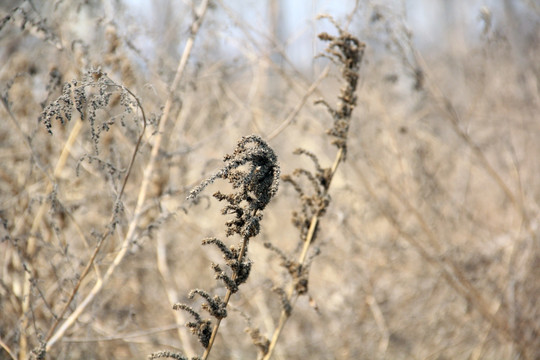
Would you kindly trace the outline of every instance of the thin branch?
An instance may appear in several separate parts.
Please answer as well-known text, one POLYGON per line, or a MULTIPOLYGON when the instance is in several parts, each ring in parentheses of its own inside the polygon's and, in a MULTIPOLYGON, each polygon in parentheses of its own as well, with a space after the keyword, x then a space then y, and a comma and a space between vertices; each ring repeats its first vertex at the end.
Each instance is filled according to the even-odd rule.
MULTIPOLYGON (((194 41, 206 12, 209 0, 204 0, 200 5, 198 13, 191 27, 191 32, 178 66, 175 77, 170 88, 167 100, 152 149, 149 161, 145 169, 133 217, 129 225, 128 230, 120 250, 105 274, 102 279, 99 279, 89 293, 62 325, 50 338, 47 344, 46 350, 48 351, 64 334, 69 327, 72 326, 88 305, 102 289, 116 269, 123 260, 127 252, 130 243, 134 240, 136 231, 138 227, 146 197, 160 149, 166 124, 169 118, 171 108, 174 98, 174 94, 182 77, 193 46, 194 41)), ((126 178, 129 174, 139 146, 142 140, 143 131, 140 136, 126 178)), ((100 247, 103 242, 105 237, 109 235, 110 229, 100 241, 92 258, 92 262, 100 247)), ((146 119, 143 112, 144 126, 146 126, 146 119)), ((136 97, 139 106, 141 105, 136 97)), ((122 188, 124 190, 125 181, 122 188)))
MULTIPOLYGON (((201 360, 206 360, 208 357, 212 348, 218 332, 222 318, 216 318, 216 323, 213 329, 209 343, 205 350, 201 360)), ((249 238, 250 237, 244 237, 244 238, 238 259, 237 260, 238 263, 241 264, 245 255, 249 238)), ((232 290, 228 289, 225 296, 223 300, 226 308, 232 295, 232 290)), ((232 276, 232 281, 236 280, 237 276, 237 271, 232 276)))
POLYGON ((329 72, 330 66, 326 66, 319 76, 311 85, 284 121, 266 137, 267 140, 271 140, 281 133, 284 129, 292 123, 298 114, 305 104, 307 100, 319 86, 322 80, 326 78, 329 72))
POLYGON ((7 352, 11 359, 16 360, 17 358, 13 352, 5 342, 0 338, 0 346, 7 352))
MULTIPOLYGON (((56 328, 69 308, 78 291, 83 280, 86 276, 93 265, 96 257, 100 250, 105 240, 111 235, 114 230, 112 226, 108 226, 108 229, 102 236, 98 242, 85 268, 79 278, 79 280, 73 290, 61 313, 48 331, 46 338, 46 351, 63 336, 65 332, 77 319, 88 304, 92 301, 94 297, 102 288, 112 273, 111 268, 116 267, 117 260, 121 254, 125 254, 128 242, 124 241, 122 249, 109 269, 103 278, 99 278, 91 292, 85 299, 66 320, 55 334, 54 332, 56 328)), ((134 97, 141 112, 143 119, 143 127, 137 141, 125 176, 122 185, 121 189, 117 195, 115 203, 120 201, 124 193, 126 185, 131 173, 135 160, 140 148, 147 124, 146 116, 143 108, 139 100, 129 89, 122 87, 134 97)), ((115 215, 113 212, 109 224, 114 220, 115 215)), ((123 256, 118 263, 122 260, 123 256)))
MULTIPOLYGON (((286 311, 284 308, 281 312, 278 324, 273 334, 267 353, 263 358, 263 360, 269 360, 272 356, 273 352, 278 341, 281 333, 285 325, 291 314, 291 311, 286 311)), ((298 262, 301 267, 305 265, 306 258, 310 245, 313 243, 320 216, 316 214, 311 219, 310 227, 300 256, 298 262)), ((325 188, 323 196, 326 196, 331 183, 336 171, 343 159, 344 150, 340 147, 334 161, 328 181, 328 186, 325 188)), ((294 292, 294 283, 289 289, 287 293, 287 299, 292 310, 295 306, 298 295, 294 292)))

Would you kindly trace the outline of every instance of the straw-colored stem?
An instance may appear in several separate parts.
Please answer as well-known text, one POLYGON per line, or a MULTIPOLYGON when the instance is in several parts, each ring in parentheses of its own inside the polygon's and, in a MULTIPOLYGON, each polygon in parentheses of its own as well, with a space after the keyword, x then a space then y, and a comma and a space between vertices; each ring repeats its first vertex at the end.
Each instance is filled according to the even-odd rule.
MULTIPOLYGON (((82 120, 76 121, 63 148, 57 163, 50 182, 47 186, 45 193, 48 194, 53 191, 54 183, 64 168, 71 150, 72 146, 79 134, 82 127, 82 120)), ((29 259, 36 253, 36 245, 37 239, 36 234, 46 212, 48 203, 44 201, 39 208, 33 221, 26 249, 26 255, 29 259)), ((33 276, 33 269, 31 264, 27 264, 28 269, 25 273, 23 287, 23 302, 22 310, 23 314, 28 312, 30 304, 31 279, 33 276)), ((27 359, 27 340, 25 330, 21 334, 19 342, 19 359, 27 359)), ((21 325, 21 329, 26 329, 28 322, 28 318, 24 315, 21 325)))
MULTIPOLYGON (((85 299, 67 319, 58 330, 54 333, 61 320, 66 313, 79 290, 80 286, 90 269, 105 240, 109 237, 113 230, 110 226, 109 228, 102 236, 98 242, 88 262, 70 296, 63 309, 49 330, 46 339, 46 351, 48 351, 52 345, 60 339, 68 328, 75 322, 87 305, 100 290, 110 275, 108 270, 103 278, 99 278, 91 292, 85 299)), ((143 136, 145 132, 147 123, 146 117, 142 106, 137 97, 130 91, 126 89, 135 99, 143 117, 143 127, 139 136, 120 190, 115 201, 120 201, 125 190, 125 187, 129 178, 138 152, 141 145, 143 136)), ((113 214, 110 221, 112 221, 114 214, 113 214)))
MULTIPOLYGON (((305 239, 302 251, 299 257, 298 263, 300 266, 304 266, 308 251, 314 240, 316 231, 319 221, 320 214, 315 214, 312 218, 306 239, 305 239)), ((268 360, 271 358, 282 331, 291 313, 291 311, 282 310, 278 324, 272 336, 268 351, 262 360, 268 360)), ((327 187, 326 187, 324 195, 326 195, 336 171, 344 157, 344 149, 340 148, 337 154, 331 169, 327 187)), ((290 285, 287 295, 287 299, 292 309, 295 305, 298 296, 295 291, 294 284, 290 285)))
MULTIPOLYGON (((88 295, 85 297, 73 312, 50 339, 47 344, 46 351, 49 351, 50 347, 62 337, 67 329, 75 322, 85 309, 102 289, 116 269, 123 260, 129 248, 129 244, 133 241, 140 220, 148 189, 151 182, 151 178, 154 171, 165 130, 166 124, 170 116, 170 111, 174 97, 174 93, 183 75, 187 61, 191 52, 196 35, 200 27, 208 6, 208 0, 202 2, 195 20, 192 25, 191 32, 178 66, 175 77, 169 90, 168 96, 152 149, 149 161, 145 169, 133 217, 128 227, 129 228, 119 251, 111 264, 102 279, 98 279, 88 295)), ((132 164, 138 149, 136 149, 132 158, 132 164)), ((101 241, 96 248, 97 251, 103 241, 101 241)))

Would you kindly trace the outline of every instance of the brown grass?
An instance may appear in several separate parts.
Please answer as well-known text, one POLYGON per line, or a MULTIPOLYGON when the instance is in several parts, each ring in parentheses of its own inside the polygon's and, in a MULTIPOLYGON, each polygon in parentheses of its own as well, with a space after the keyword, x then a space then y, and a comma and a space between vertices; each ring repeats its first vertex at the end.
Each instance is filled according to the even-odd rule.
MULTIPOLYGON (((312 171, 323 196, 303 204, 324 204, 324 216, 316 216, 317 240, 302 253, 313 211, 302 212, 294 184, 284 184, 265 210, 258 235, 250 241, 249 256, 253 262, 250 277, 227 303, 228 316, 221 322, 209 358, 262 358, 271 345, 273 359, 303 358, 338 359, 539 359, 540 279, 538 126, 540 70, 539 10, 532 2, 514 6, 474 9, 478 26, 467 41, 455 37, 459 25, 451 26, 435 47, 418 46, 405 14, 373 1, 352 3, 347 17, 334 17, 337 25, 367 44, 356 91, 343 95, 341 66, 317 58, 310 69, 296 68, 283 38, 262 28, 252 28, 243 14, 221 2, 196 3, 193 11, 184 4, 164 2, 154 6, 159 19, 149 24, 133 18, 115 2, 109 5, 24 1, 0 6, 0 234, 0 359, 146 358, 149 354, 199 356, 204 352, 184 324, 194 319, 187 313, 173 310, 174 303, 189 303, 194 309, 208 300, 203 297, 187 298, 191 289, 203 289, 212 295, 226 296, 227 289, 214 279, 210 263, 224 263, 218 246, 201 246, 201 240, 226 234, 219 202, 207 195, 218 191, 229 193, 232 187, 216 181, 193 202, 185 199, 194 187, 222 166, 221 157, 234 149, 238 139, 255 132, 276 152, 283 174, 293 174, 298 167, 312 171), (325 132, 337 124, 317 99, 336 110, 351 94, 356 96, 345 143, 331 144, 325 132), (292 282, 289 273, 300 258, 310 270, 292 282), (331 187, 324 188, 337 153, 346 150, 346 159, 332 172, 331 187), (272 336, 280 326, 280 316, 287 319, 273 348, 272 336), (290 289, 300 297, 292 301, 290 289)), ((327 41, 342 36, 327 19, 327 41)), ((309 179, 305 172, 296 171, 302 180, 309 179)))

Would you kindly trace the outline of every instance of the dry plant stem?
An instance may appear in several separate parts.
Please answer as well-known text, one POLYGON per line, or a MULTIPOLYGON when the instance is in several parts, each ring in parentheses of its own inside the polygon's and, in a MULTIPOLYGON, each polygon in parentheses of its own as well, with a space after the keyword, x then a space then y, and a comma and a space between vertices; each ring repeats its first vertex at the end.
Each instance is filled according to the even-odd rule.
POLYGON ((387 325, 380 307, 377 302, 372 292, 368 296, 367 294, 365 301, 369 307, 371 311, 376 324, 379 329, 382 338, 379 343, 378 350, 383 357, 388 348, 389 343, 390 335, 387 325))
MULTIPOLYGON (((443 92, 434 82, 430 81, 429 74, 425 71, 425 82, 428 93, 445 115, 454 131, 471 150, 487 173, 491 177, 514 207, 517 213, 521 218, 521 228, 525 228, 532 239, 536 237, 530 225, 529 216, 518 196, 512 191, 492 165, 481 148, 462 127, 462 118, 450 100, 445 96, 443 92)), ((459 267, 450 261, 448 264, 457 279, 457 283, 466 289, 462 291, 456 290, 475 305, 481 315, 508 340, 514 342, 524 355, 526 347, 521 339, 512 334, 512 326, 497 312, 501 304, 500 299, 497 306, 487 307, 488 302, 466 277, 459 267), (468 296, 472 297, 471 301, 468 296)), ((420 215, 404 197, 400 196, 400 192, 391 185, 385 178, 386 183, 405 206, 414 213, 432 244, 437 247, 436 238, 420 215)), ((417 64, 423 69, 428 69, 427 65, 420 53, 410 46, 411 51, 417 64)), ((511 257, 515 256, 518 246, 513 246, 511 257)))
MULTIPOLYGON (((218 332, 220 324, 222 319, 217 319, 214 327, 208 344, 202 357, 202 360, 206 360, 209 355, 218 332)), ((249 239, 248 237, 244 237, 244 238, 240 252, 237 262, 240 264, 242 263, 247 247, 249 239)), ((230 299, 232 295, 232 290, 228 289, 225 296, 223 301, 226 308, 230 299)), ((234 273, 231 280, 235 281, 237 277, 237 273, 234 273)))
MULTIPOLYGON (((526 211, 518 199, 506 184, 501 177, 493 167, 484 154, 482 150, 460 126, 461 120, 457 111, 453 105, 444 95, 442 91, 434 84, 430 81, 426 81, 427 86, 430 94, 435 100, 437 104, 443 111, 446 115, 453 129, 456 133, 472 150, 487 172, 494 180, 514 206, 516 210, 522 217, 525 226, 529 221, 526 211)), ((423 69, 427 69, 427 65, 418 51, 411 47, 415 60, 423 69)), ((428 76, 426 75, 427 80, 429 80, 428 76)))
MULTIPOLYGON (((80 120, 75 122, 75 124, 63 148, 52 176, 46 189, 45 193, 48 194, 53 190, 55 181, 64 168, 72 146, 79 134, 82 127, 83 122, 80 120)), ((26 255, 29 259, 36 253, 36 243, 37 239, 35 235, 38 229, 41 224, 46 211, 48 203, 44 201, 39 208, 32 224, 26 250, 26 255)), ((23 288, 23 299, 22 313, 25 314, 28 312, 30 304, 31 278, 34 272, 31 264, 26 264, 29 271, 25 272, 23 288)), ((22 331, 19 343, 19 359, 27 359, 27 339, 26 334, 22 331)), ((22 329, 26 329, 28 322, 28 317, 23 315, 21 326, 22 329)))
MULTIPOLYGON (((164 326, 142 330, 132 332, 128 333, 111 335, 112 336, 97 337, 67 338, 69 337, 64 338, 63 342, 78 343, 103 342, 112 341, 116 341, 121 340, 127 342, 133 342, 138 343, 138 341, 132 341, 128 339, 132 339, 142 337, 147 337, 147 336, 170 331, 178 328, 178 324, 171 324, 173 325, 164 326)), ((143 340, 139 343, 147 344, 147 340, 143 340)))
MULTIPOLYGON (((263 216, 262 211, 278 191, 280 179, 280 169, 277 157, 274 151, 260 136, 252 134, 248 136, 244 136, 238 141, 233 153, 225 156, 223 160, 225 165, 190 191, 188 200, 194 199, 209 185, 219 178, 228 180, 235 192, 228 194, 218 191, 213 194, 214 198, 227 203, 221 211, 221 215, 235 215, 231 220, 229 216, 226 222, 226 237, 237 235, 241 238, 240 248, 236 245, 228 248, 222 241, 214 237, 207 238, 202 241, 202 245, 214 244, 222 251, 226 266, 230 270, 223 271, 219 264, 211 263, 215 279, 222 281, 227 290, 224 296, 217 295, 212 299, 210 294, 201 289, 192 289, 188 296, 191 300, 196 293, 205 298, 208 302, 201 305, 201 309, 208 312, 216 321, 212 327, 213 321, 207 319, 203 320, 200 314, 187 304, 174 304, 173 310, 186 310, 196 321, 185 324, 197 337, 204 349, 204 353, 201 358, 207 359, 215 342, 221 322, 228 315, 227 307, 233 293, 238 291, 240 285, 247 281, 251 269, 252 261, 247 259, 248 245, 251 238, 257 236, 260 232, 260 222, 263 216)), ((168 356, 180 359, 187 359, 183 355, 166 351, 151 354, 149 358, 156 358, 168 356)))
POLYGON ((418 68, 422 70, 425 78, 425 83, 428 95, 433 98, 436 104, 443 112, 446 116, 455 132, 471 149, 484 168, 501 189, 505 195, 512 203, 518 213, 522 217, 523 225, 526 226, 530 223, 526 211, 516 195, 509 188, 491 164, 480 147, 473 140, 461 127, 462 119, 450 100, 445 96, 443 92, 430 78, 427 64, 419 51, 416 50, 409 40, 405 45, 394 37, 394 44, 399 48, 401 53, 405 55, 409 50, 413 57, 413 62, 408 61, 406 56, 404 55, 404 61, 410 68, 414 70, 418 68))
MULTIPOLYGON (((93 265, 96 257, 99 252, 104 241, 110 236, 113 231, 112 227, 108 227, 110 228, 103 234, 95 248, 93 253, 81 275, 62 311, 49 330, 45 340, 46 344, 46 351, 49 351, 50 347, 63 336, 66 331, 80 315, 86 306, 101 289, 106 280, 110 276, 109 269, 103 278, 99 278, 91 292, 62 325, 59 330, 55 333, 54 332, 59 323, 68 310, 84 279, 93 265)), ((143 118, 143 127, 137 141, 125 176, 120 190, 117 195, 116 202, 120 201, 125 190, 125 187, 129 178, 146 129, 147 122, 144 110, 139 100, 128 88, 121 87, 131 94, 136 101, 143 118)), ((113 214, 109 223, 113 220, 113 214)))
MULTIPOLYGON (((428 90, 428 94, 433 98, 437 106, 442 110, 454 131, 472 151, 473 153, 487 173, 495 182, 506 196, 511 202, 517 213, 521 218, 521 224, 520 228, 525 228, 531 238, 536 238, 534 231, 530 225, 530 220, 526 210, 519 198, 508 186, 490 162, 479 145, 477 145, 467 132, 462 129, 461 125, 462 121, 461 117, 450 100, 446 97, 442 91, 436 84, 429 80, 429 75, 426 71, 426 86, 428 90)), ((472 302, 480 313, 488 322, 492 326, 507 339, 511 341, 516 345, 523 356, 526 356, 526 346, 520 337, 512 333, 512 325, 499 315, 496 310, 484 308, 483 303, 486 303, 478 291, 473 291, 474 296, 472 302)), ((455 264, 451 264, 456 273, 460 282, 467 288, 472 286, 465 276, 455 264)), ((412 52, 416 63, 423 69, 427 69, 428 67, 420 53, 410 46, 412 52)), ((514 245, 512 251, 511 258, 514 258, 519 246, 514 245)), ((462 295, 467 298, 467 293, 462 295)))
POLYGON ((296 91, 297 86, 295 81, 300 80, 301 84, 301 88, 309 84, 307 81, 299 70, 297 70, 294 64, 287 55, 282 45, 278 43, 274 37, 269 35, 258 27, 249 25, 236 14, 232 9, 227 6, 225 2, 220 0, 219 3, 220 6, 230 18, 240 29, 253 47, 259 52, 266 52, 267 50, 262 49, 259 42, 253 37, 253 33, 263 38, 272 46, 271 51, 274 51, 281 56, 284 62, 293 70, 294 80, 289 77, 282 67, 278 65, 273 61, 270 60, 266 54, 265 59, 268 65, 286 81, 289 86, 296 91))
MULTIPOLYGON (((150 158, 144 173, 133 217, 129 225, 128 230, 120 250, 105 274, 102 279, 99 279, 89 293, 62 325, 55 334, 51 336, 46 346, 46 351, 63 336, 65 332, 77 319, 82 313, 86 307, 102 289, 118 266, 123 260, 130 244, 134 239, 141 215, 141 209, 143 208, 151 178, 157 159, 166 123, 168 119, 173 99, 173 93, 176 89, 181 79, 191 51, 195 37, 199 29, 208 6, 208 0, 204 0, 199 9, 199 13, 192 25, 190 37, 187 42, 174 79, 169 92, 163 115, 160 121, 154 145, 152 149, 150 158)), ((91 259, 92 263, 106 237, 110 236, 111 229, 100 240, 91 259)), ((141 142, 144 131, 140 135, 129 169, 130 170, 141 142)), ((122 187, 123 192, 129 171, 122 187)), ((144 125, 146 127, 146 119, 143 111, 144 125)), ((142 112, 142 108, 136 97, 139 106, 142 112)))
POLYGON ((11 359, 15 360, 17 359, 15 355, 11 350, 7 344, 0 338, 0 346, 7 352, 11 359))
MULTIPOLYGON (((287 312, 282 309, 278 324, 274 332, 267 352, 263 358, 263 360, 269 360, 272 356, 273 352, 278 341, 281 333, 288 319, 291 315, 292 311, 287 312)), ((301 266, 303 266, 310 246, 313 242, 319 219, 319 217, 316 213, 311 220, 310 227, 308 231, 298 263, 301 266)), ((330 187, 333 177, 344 157, 344 152, 343 148, 340 148, 333 163, 325 192, 323 196, 327 194, 327 192, 330 187)), ((292 283, 287 292, 287 299, 290 304, 292 310, 295 306, 298 296, 295 292, 294 286, 292 283)))
MULTIPOLYGON (((394 228, 408 243, 412 245, 425 260, 433 266, 441 271, 442 276, 453 289, 465 299, 473 305, 481 316, 486 320, 488 324, 496 329, 498 335, 517 345, 524 357, 526 347, 521 339, 516 337, 512 332, 507 322, 498 312, 501 304, 500 301, 496 303, 491 302, 486 299, 467 278, 458 266, 454 263, 439 256, 406 231, 392 213, 383 210, 382 213, 394 228)), ((439 250, 439 246, 436 240, 436 236, 431 231, 429 227, 417 210, 411 205, 405 197, 401 196, 399 191, 393 187, 387 179, 383 177, 383 182, 389 187, 391 191, 402 203, 418 220, 431 245, 437 250, 439 250)), ((381 203, 379 198, 363 174, 360 171, 359 176, 364 186, 370 195, 377 203, 381 203)), ((371 168, 377 168, 374 164, 371 168)))
POLYGON ((295 107, 283 122, 273 131, 267 136, 267 140, 271 140, 281 133, 296 117, 300 111, 303 107, 309 97, 317 88, 323 79, 328 75, 330 68, 328 64, 319 76, 312 84, 295 107))
MULTIPOLYGON (((145 188, 148 187, 151 174, 152 174, 155 162, 159 153, 161 143, 165 130, 165 126, 170 116, 170 112, 174 98, 174 94, 181 80, 197 34, 199 30, 208 7, 209 0, 203 0, 195 16, 195 20, 192 25, 190 31, 190 35, 187 41, 174 78, 169 90, 168 96, 159 125, 158 131, 156 137, 154 146, 152 150, 151 160, 145 173, 145 188)), ((158 259, 158 269, 165 280, 167 278, 163 276, 169 272, 166 264, 166 260, 159 261, 160 249, 157 249, 158 259)), ((189 352, 194 352, 188 341, 184 341, 185 336, 182 336, 182 330, 179 330, 179 336, 182 343, 189 352)), ((171 298, 173 294, 169 294, 169 301, 174 304, 177 300, 171 298)), ((178 315, 176 315, 178 321, 178 315)))
MULTIPOLYGON (((73 128, 64 146, 52 176, 46 171, 40 163, 38 158, 34 152, 29 138, 25 135, 20 127, 19 123, 12 112, 7 101, 2 98, 2 103, 16 129, 25 141, 31 152, 36 164, 50 181, 44 193, 49 194, 53 189, 55 180, 63 169, 72 146, 79 133, 82 126, 82 122, 78 121, 73 128)), ((21 328, 26 329, 28 322, 28 318, 23 315, 28 312, 30 303, 31 277, 34 271, 31 263, 26 264, 28 269, 25 273, 23 284, 23 296, 21 328)), ((40 225, 46 210, 47 203, 43 201, 33 221, 26 249, 26 257, 32 257, 36 250, 36 238, 34 235, 40 225)), ((19 341, 19 355, 20 359, 26 359, 27 355, 27 340, 26 333, 22 331, 19 341)), ((11 355, 12 354, 8 347, 5 349, 11 355)), ((3 346, 5 345, 2 341, 0 344, 3 346)))
POLYGON ((38 157, 33 148, 29 137, 25 135, 21 128, 18 120, 12 112, 9 104, 6 99, 2 97, 1 101, 12 122, 20 136, 23 138, 30 151, 32 155, 33 160, 40 170, 52 181, 52 179, 44 167, 40 162, 38 157))
MULTIPOLYGON (((167 263, 166 250, 166 245, 163 236, 158 236, 156 246, 157 264, 158 270, 162 278, 163 283, 166 288, 166 291, 171 307, 177 302, 178 295, 175 289, 175 286, 172 280, 173 278, 170 273, 169 267, 167 263)), ((190 341, 187 339, 189 335, 183 323, 185 322, 180 312, 176 311, 174 313, 176 321, 178 336, 187 357, 193 357, 196 353, 190 341)))

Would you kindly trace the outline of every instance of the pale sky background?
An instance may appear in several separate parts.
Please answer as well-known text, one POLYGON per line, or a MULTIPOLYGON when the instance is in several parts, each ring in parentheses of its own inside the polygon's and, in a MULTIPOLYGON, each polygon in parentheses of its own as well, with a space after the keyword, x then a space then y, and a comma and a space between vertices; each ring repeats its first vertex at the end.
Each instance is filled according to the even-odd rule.
MULTIPOLYGON (((504 21, 510 7, 516 16, 525 16, 533 9, 539 10, 540 6, 530 0, 360 0, 360 8, 348 30, 357 33, 362 40, 369 42, 362 33, 370 30, 374 26, 369 22, 376 9, 382 9, 383 14, 392 14, 396 17, 390 22, 397 23, 396 19, 405 19, 404 23, 411 32, 416 47, 422 51, 436 51, 440 48, 448 48, 447 42, 450 37, 462 45, 481 40, 484 24, 480 15, 482 10, 489 10, 492 16, 493 29, 504 21), (450 28, 454 33, 448 34, 450 28)), ((309 66, 313 61, 313 56, 322 49, 315 35, 322 31, 336 32, 328 21, 315 21, 316 16, 323 13, 330 14, 341 24, 345 23, 346 16, 354 7, 356 2, 352 0, 331 1, 327 0, 276 0, 280 7, 279 17, 281 41, 287 43, 287 53, 292 62, 300 68, 309 66)), ((191 1, 187 0, 172 1, 173 6, 158 14, 160 2, 166 5, 169 1, 128 0, 123 3, 128 8, 124 9, 134 21, 139 22, 146 30, 157 32, 164 15, 184 19, 191 16, 188 12, 191 1)), ((230 0, 222 2, 233 11, 242 24, 251 26, 262 33, 270 34, 269 0, 230 0)), ((218 1, 213 14, 213 20, 219 23, 216 27, 222 31, 213 34, 216 38, 216 53, 234 58, 236 51, 243 51, 239 48, 245 44, 245 36, 224 13, 221 5, 218 1)), ((147 43, 142 37, 137 39, 137 46, 152 48, 155 44, 155 39, 150 36, 147 43)), ((254 37, 261 41, 262 35, 251 32, 254 37)), ((383 25, 377 24, 380 30, 383 25)))

